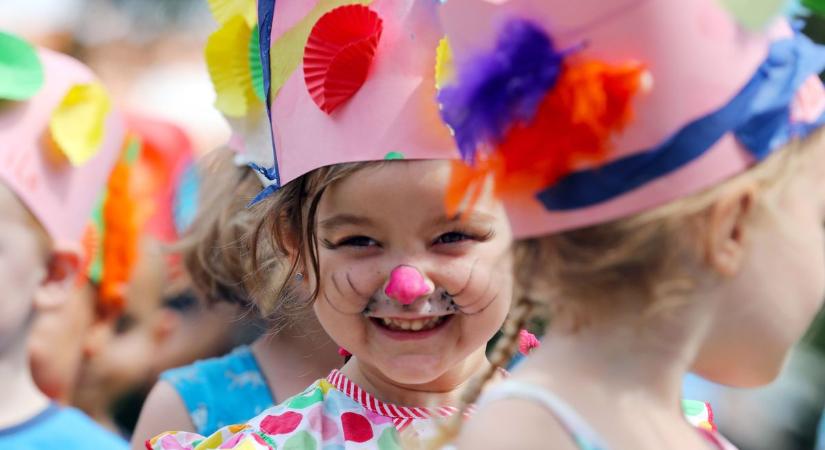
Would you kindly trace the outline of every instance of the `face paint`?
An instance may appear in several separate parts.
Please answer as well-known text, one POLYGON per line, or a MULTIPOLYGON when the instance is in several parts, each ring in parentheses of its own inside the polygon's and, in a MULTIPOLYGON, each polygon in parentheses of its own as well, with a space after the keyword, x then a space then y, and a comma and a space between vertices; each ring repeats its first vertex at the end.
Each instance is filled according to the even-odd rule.
POLYGON ((388 297, 381 292, 377 293, 371 297, 362 314, 366 316, 375 317, 394 317, 407 315, 430 316, 436 316, 453 314, 459 311, 453 297, 443 289, 439 288, 428 297, 422 297, 410 304, 404 305, 395 300, 388 297))

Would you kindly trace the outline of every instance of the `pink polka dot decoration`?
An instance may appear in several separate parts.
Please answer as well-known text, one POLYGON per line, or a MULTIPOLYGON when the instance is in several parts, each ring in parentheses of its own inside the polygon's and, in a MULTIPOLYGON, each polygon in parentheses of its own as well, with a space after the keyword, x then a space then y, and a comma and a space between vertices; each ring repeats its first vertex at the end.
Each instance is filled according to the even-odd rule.
POLYGON ((350 412, 346 412, 341 417, 341 421, 343 429, 345 440, 360 443, 366 442, 373 438, 373 432, 372 427, 367 418, 359 414, 350 412))
POLYGON ((270 435, 288 434, 295 430, 302 421, 303 415, 295 412, 290 411, 278 416, 271 415, 265 418, 261 423, 261 430, 270 435))

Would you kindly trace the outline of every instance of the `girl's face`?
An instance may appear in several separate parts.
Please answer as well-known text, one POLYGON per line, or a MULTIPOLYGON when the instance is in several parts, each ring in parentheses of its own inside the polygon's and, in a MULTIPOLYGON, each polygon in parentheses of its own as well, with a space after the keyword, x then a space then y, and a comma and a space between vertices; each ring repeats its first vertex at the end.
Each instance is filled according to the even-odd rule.
POLYGON ((446 217, 444 204, 451 163, 443 161, 396 161, 362 170, 330 186, 318 204, 317 233, 321 279, 314 308, 319 320, 332 339, 353 354, 360 366, 366 366, 397 384, 418 385, 435 381, 452 370, 473 370, 463 364, 470 362, 482 363, 486 343, 504 323, 512 298, 512 259, 510 253, 512 237, 502 204, 486 191, 471 212, 461 217, 446 217))
POLYGON ((768 188, 766 202, 767 211, 754 218, 741 270, 732 278, 720 296, 721 309, 703 356, 711 364, 696 368, 699 372, 722 382, 742 386, 752 386, 764 384, 773 380, 782 368, 786 354, 792 346, 803 334, 820 308, 825 297, 825 176, 825 148, 808 148, 803 161, 792 170, 787 184, 768 188), (736 355, 735 364, 730 364, 730 355, 736 355))

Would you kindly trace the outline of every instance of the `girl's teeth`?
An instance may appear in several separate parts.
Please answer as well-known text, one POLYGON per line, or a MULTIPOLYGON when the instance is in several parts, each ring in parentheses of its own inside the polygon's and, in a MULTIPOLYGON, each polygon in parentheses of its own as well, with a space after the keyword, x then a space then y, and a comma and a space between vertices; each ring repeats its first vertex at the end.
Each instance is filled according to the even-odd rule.
POLYGON ((441 321, 442 317, 435 317, 427 319, 405 320, 401 319, 383 318, 381 319, 384 325, 390 329, 406 331, 419 331, 434 328, 441 321))

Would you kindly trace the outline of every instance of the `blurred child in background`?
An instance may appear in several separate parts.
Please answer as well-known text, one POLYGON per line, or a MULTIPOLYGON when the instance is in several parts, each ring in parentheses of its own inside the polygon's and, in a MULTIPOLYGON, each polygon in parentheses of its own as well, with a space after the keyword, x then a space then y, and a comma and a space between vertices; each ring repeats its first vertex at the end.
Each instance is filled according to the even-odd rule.
POLYGON ((178 127, 162 121, 130 116, 127 122, 130 131, 137 137, 139 149, 134 165, 131 187, 134 204, 135 225, 141 234, 136 244, 134 268, 123 291, 125 307, 121 316, 112 325, 109 339, 88 355, 80 373, 73 402, 100 422, 127 435, 131 434, 146 395, 162 371, 200 359, 224 353, 235 345, 234 330, 244 324, 238 321, 238 308, 226 304, 211 309, 195 295, 189 278, 183 270, 180 255, 174 248, 174 243, 189 225, 197 208, 199 175, 195 169, 191 145, 187 137, 178 127))
MULTIPOLYGON (((275 400, 300 392, 309 379, 315 379, 344 363, 336 347, 310 316, 306 319, 286 326, 270 313, 272 332, 266 333, 249 346, 240 346, 224 357, 203 361, 163 373, 148 399, 133 438, 133 448, 142 449, 146 439, 166 429, 171 424, 178 424, 182 430, 207 432, 248 418, 275 404, 275 400)), ((243 257, 247 252, 242 240, 252 231, 252 216, 246 205, 261 190, 261 183, 250 168, 235 166, 235 153, 226 149, 221 149, 206 157, 202 173, 210 181, 202 186, 202 200, 213 207, 200 210, 181 246, 186 266, 195 284, 213 308, 226 308, 230 305, 241 305, 252 318, 262 314, 250 304, 247 282, 253 276, 250 267, 243 257)))
POLYGON ((83 231, 94 205, 123 146, 123 124, 104 88, 86 67, 69 57, 46 50, 36 49, 13 35, 0 32, 0 60, 4 69, 0 84, 0 207, 0 265, 2 322, 0 326, 0 369, 6 392, 0 407, 0 449, 116 449, 125 448, 122 440, 101 428, 80 412, 54 403, 35 386, 30 367, 28 341, 36 317, 67 302, 81 301, 77 281, 81 268, 83 231))

